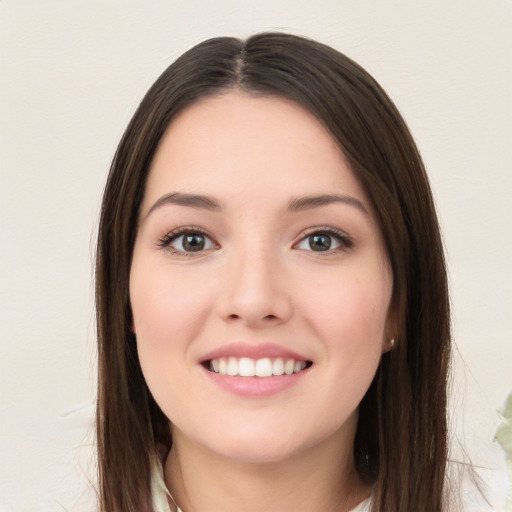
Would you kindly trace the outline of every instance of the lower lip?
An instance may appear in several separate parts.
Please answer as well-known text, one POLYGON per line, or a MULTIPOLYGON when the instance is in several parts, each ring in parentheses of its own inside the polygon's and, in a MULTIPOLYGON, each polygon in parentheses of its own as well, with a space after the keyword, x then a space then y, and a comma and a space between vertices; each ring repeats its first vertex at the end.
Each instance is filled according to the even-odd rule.
POLYGON ((208 378, 216 385, 233 394, 244 397, 253 398, 260 398, 272 396, 280 393, 294 386, 308 373, 309 369, 302 370, 301 372, 289 375, 266 377, 246 377, 222 375, 208 370, 204 368, 208 378))

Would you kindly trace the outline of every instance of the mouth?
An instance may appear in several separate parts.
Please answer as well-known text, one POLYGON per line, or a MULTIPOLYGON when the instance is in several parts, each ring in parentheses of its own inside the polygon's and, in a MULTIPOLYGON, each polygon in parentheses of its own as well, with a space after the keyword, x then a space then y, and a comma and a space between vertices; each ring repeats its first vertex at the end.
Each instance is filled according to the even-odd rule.
POLYGON ((291 375, 300 373, 311 367, 313 363, 311 361, 278 357, 274 358, 266 357, 255 359, 247 357, 220 357, 206 360, 201 363, 207 371, 221 375, 244 377, 253 377, 268 378, 286 375, 291 375))

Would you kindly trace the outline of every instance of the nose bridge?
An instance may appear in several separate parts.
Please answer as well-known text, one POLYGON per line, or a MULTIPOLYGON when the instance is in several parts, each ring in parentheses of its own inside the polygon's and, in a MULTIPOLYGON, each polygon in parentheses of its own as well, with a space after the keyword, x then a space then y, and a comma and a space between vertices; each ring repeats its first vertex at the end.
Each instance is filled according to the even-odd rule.
POLYGON ((286 289, 279 274, 281 266, 278 252, 269 242, 252 240, 252 243, 243 243, 238 250, 234 248, 228 263, 227 274, 223 304, 223 313, 226 318, 240 319, 251 325, 285 320, 289 314, 290 310, 286 289))

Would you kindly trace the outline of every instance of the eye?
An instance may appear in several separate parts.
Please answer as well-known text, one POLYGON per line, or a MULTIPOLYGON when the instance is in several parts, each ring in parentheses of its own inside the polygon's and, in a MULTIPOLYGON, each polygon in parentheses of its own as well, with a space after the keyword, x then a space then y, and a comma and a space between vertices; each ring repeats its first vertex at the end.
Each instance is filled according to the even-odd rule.
POLYGON ((296 243, 296 248, 307 251, 322 252, 335 252, 340 249, 343 250, 351 248, 353 244, 349 237, 340 231, 332 229, 327 230, 318 230, 310 233, 297 244, 296 243))
POLYGON ((160 246, 169 250, 174 253, 188 254, 197 253, 215 248, 217 246, 210 237, 201 231, 187 228, 173 231, 160 240, 159 244, 160 246))

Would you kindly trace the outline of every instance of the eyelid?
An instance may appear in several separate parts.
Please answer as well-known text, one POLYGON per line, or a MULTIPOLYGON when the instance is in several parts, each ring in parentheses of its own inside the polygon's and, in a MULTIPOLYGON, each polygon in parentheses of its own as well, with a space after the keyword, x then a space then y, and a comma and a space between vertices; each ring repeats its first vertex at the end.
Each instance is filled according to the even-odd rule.
POLYGON ((315 226, 302 231, 297 242, 293 243, 293 248, 295 248, 309 237, 315 234, 324 234, 337 239, 340 245, 336 248, 325 251, 305 251, 308 252, 313 252, 320 255, 324 254, 326 255, 349 250, 353 247, 354 243, 351 237, 345 232, 337 228, 325 226, 315 226))
MULTIPOLYGON (((181 226, 168 232, 157 240, 158 247, 169 251, 174 254, 188 256, 198 256, 213 249, 220 249, 220 244, 205 230, 198 226, 191 225, 187 226, 181 226), (194 252, 183 251, 172 248, 170 245, 176 239, 186 234, 199 234, 209 239, 212 243, 214 247, 194 252)), ((317 234, 324 234, 335 238, 339 243, 338 247, 324 251, 325 255, 346 251, 352 248, 354 243, 351 237, 345 232, 337 228, 325 226, 316 226, 305 229, 301 232, 297 241, 291 247, 296 250, 298 245, 312 235, 317 234)), ((322 255, 322 251, 311 251, 306 252, 314 252, 322 255)))
POLYGON ((198 256, 212 250, 211 248, 202 250, 195 252, 190 252, 178 250, 171 247, 171 243, 181 236, 188 234, 199 234, 209 239, 216 249, 220 247, 217 241, 205 230, 197 226, 189 225, 191 226, 181 226, 168 232, 157 240, 158 247, 166 250, 174 254, 188 256, 198 256))

